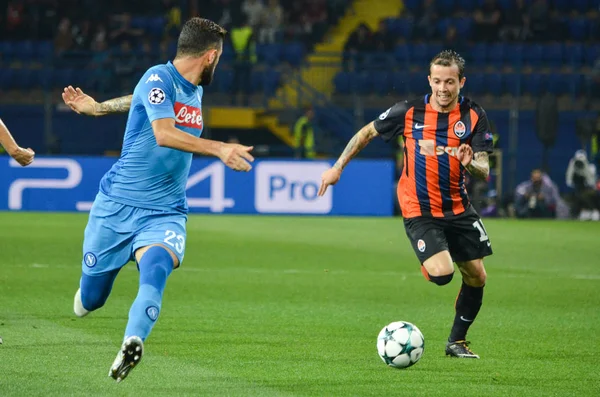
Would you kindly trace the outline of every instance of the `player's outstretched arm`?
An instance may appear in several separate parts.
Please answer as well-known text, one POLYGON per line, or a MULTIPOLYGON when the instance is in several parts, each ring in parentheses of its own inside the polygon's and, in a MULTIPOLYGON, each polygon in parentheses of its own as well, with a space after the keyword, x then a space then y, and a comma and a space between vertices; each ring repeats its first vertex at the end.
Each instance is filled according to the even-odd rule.
POLYGON ((217 141, 195 137, 176 128, 174 119, 170 118, 163 118, 152 121, 152 125, 157 144, 160 146, 203 155, 208 155, 217 157, 227 166, 237 171, 250 171, 252 168, 250 164, 255 158, 249 152, 254 148, 237 144, 229 144, 217 141))
POLYGON ((26 166, 32 163, 35 153, 30 147, 26 149, 19 147, 8 129, 0 118, 0 143, 5 149, 10 156, 22 166, 26 166))
POLYGON ((374 126, 374 122, 371 122, 358 131, 348 143, 343 152, 336 162, 333 167, 326 171, 322 175, 322 183, 318 193, 319 197, 324 195, 329 185, 335 185, 339 180, 341 176, 341 173, 351 159, 357 155, 370 141, 378 135, 378 133, 374 126))
POLYGON ((487 179, 489 175, 489 156, 487 152, 481 151, 474 153, 471 147, 466 144, 464 144, 459 147, 458 154, 458 158, 466 169, 475 177, 481 179, 487 179))
POLYGON ((101 116, 113 113, 121 113, 129 111, 132 99, 132 95, 129 95, 108 100, 101 103, 96 102, 92 97, 86 94, 79 88, 73 88, 72 85, 64 88, 62 95, 63 100, 75 113, 91 116, 101 116))

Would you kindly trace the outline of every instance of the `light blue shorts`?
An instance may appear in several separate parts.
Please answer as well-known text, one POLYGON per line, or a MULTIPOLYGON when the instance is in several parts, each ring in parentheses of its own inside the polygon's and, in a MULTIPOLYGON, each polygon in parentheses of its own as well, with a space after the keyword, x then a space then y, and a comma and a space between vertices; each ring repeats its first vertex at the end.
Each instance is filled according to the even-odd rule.
POLYGON ((183 261, 185 250, 187 215, 174 211, 163 211, 134 207, 114 202, 104 194, 98 193, 91 209, 84 235, 82 269, 85 274, 92 275, 98 275, 121 268, 134 258, 134 252, 138 249, 153 244, 161 244, 171 249, 178 258, 180 265, 183 261))

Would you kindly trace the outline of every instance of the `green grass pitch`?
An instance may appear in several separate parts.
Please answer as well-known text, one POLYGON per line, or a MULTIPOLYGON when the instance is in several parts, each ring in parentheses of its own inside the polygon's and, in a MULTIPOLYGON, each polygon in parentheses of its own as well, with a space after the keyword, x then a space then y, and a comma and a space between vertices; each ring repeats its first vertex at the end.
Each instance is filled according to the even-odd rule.
POLYGON ((72 314, 72 300, 80 276, 81 246, 87 214, 0 213, 0 337, 0 396, 132 395, 305 396, 599 396, 600 388, 600 223, 485 220, 496 253, 486 260, 488 280, 482 309, 468 336, 482 360, 460 360, 444 357, 444 346, 453 317, 453 305, 460 283, 460 276, 443 288, 424 281, 399 219, 300 217, 189 216, 186 261, 168 280, 161 316, 147 342, 145 358, 123 383, 117 384, 106 376, 122 339, 129 308, 137 292, 138 274, 131 262, 121 272, 106 306, 81 320, 72 314), (376 338, 382 326, 399 319, 415 323, 425 335, 425 351, 420 363, 404 371, 386 367, 377 355, 376 338))

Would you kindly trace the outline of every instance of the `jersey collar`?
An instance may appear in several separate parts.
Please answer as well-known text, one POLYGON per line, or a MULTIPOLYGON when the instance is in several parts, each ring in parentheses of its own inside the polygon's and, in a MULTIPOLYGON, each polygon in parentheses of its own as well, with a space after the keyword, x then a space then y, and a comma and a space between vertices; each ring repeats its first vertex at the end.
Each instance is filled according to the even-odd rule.
POLYGON ((184 78, 183 77, 178 71, 172 63, 173 62, 169 61, 167 63, 167 67, 171 72, 172 74, 179 84, 181 84, 184 89, 189 90, 191 91, 189 92, 195 92, 198 88, 197 86, 191 83, 184 78))

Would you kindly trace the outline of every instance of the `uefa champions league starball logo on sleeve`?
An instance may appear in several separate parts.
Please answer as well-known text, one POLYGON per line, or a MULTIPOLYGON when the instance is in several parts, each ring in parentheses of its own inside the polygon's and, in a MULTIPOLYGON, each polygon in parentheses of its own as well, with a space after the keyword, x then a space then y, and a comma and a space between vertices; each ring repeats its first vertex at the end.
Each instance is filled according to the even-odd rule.
POLYGON ((148 99, 151 104, 157 105, 163 103, 166 97, 166 96, 164 92, 161 88, 156 87, 151 89, 148 95, 148 99))

